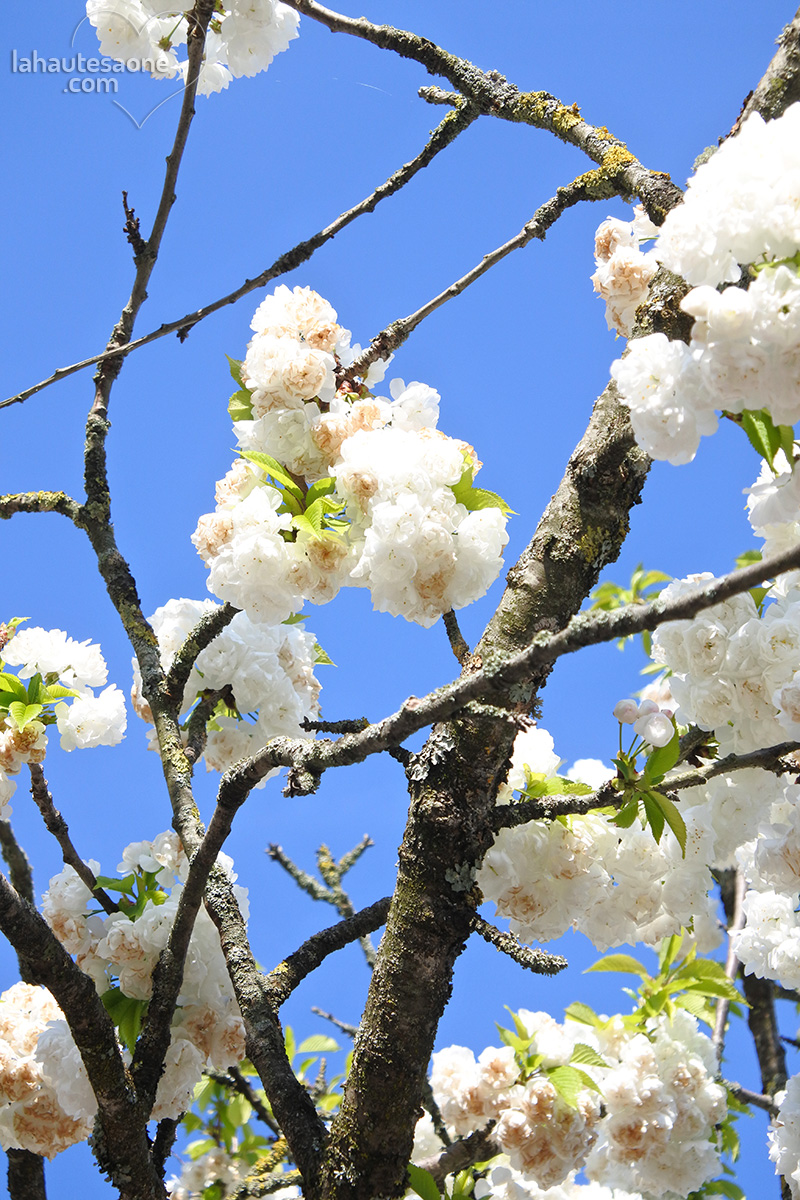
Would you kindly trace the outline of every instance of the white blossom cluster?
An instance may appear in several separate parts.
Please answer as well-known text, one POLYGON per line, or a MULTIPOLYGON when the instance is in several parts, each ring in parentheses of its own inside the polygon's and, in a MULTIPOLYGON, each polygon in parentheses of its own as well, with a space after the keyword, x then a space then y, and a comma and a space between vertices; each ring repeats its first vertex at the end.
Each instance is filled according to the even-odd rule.
MULTIPOLYGON (((667 832, 657 844, 651 831, 635 823, 628 829, 617 828, 605 814, 593 813, 556 820, 539 820, 501 830, 484 859, 477 880, 485 899, 494 903, 499 914, 509 919, 512 932, 524 943, 552 940, 571 929, 584 933, 599 950, 636 941, 652 945, 685 927, 693 929, 702 953, 719 943, 714 907, 708 893, 714 884, 707 864, 714 861, 714 836, 702 811, 696 818, 686 813, 687 837, 685 858, 675 838, 667 832)), ((559 764, 550 735, 541 728, 517 734, 509 777, 499 792, 499 803, 508 802, 511 793, 525 787, 525 767, 533 774, 551 778, 559 764)), ((605 780, 599 771, 591 781, 595 786, 605 780)), ((605 779, 614 773, 606 768, 605 779)))
POLYGON ((510 1047, 485 1049, 477 1060, 465 1047, 452 1046, 433 1055, 431 1086, 450 1134, 461 1137, 496 1120, 492 1133, 507 1159, 490 1188, 482 1184, 480 1196, 549 1196, 553 1187, 553 1197, 601 1197, 596 1187, 613 1189, 608 1195, 617 1199, 643 1192, 649 1197, 686 1196, 719 1171, 719 1151, 710 1135, 726 1113, 726 1090, 714 1081, 717 1060, 710 1039, 699 1031, 696 1019, 684 1011, 647 1020, 643 1029, 629 1026, 619 1017, 592 1027, 567 1019, 562 1026, 547 1014, 521 1011, 516 1016, 533 1041, 530 1053, 541 1057, 535 1072, 522 1073, 510 1047), (566 1103, 548 1077, 548 1069, 569 1066, 577 1046, 588 1047, 606 1063, 579 1068, 595 1082, 578 1090, 575 1108, 566 1103), (591 1183, 585 1192, 574 1181, 574 1173, 583 1169, 591 1183))
POLYGON ((596 272, 591 276, 594 289, 606 303, 606 319, 608 328, 627 338, 631 335, 636 311, 646 297, 650 283, 658 268, 658 263, 652 250, 642 253, 640 242, 656 237, 660 231, 649 219, 641 206, 636 206, 632 223, 610 217, 599 226, 595 240, 596 272))
POLYGON ((466 605, 482 596, 500 572, 507 511, 497 496, 472 487, 472 478, 481 465, 472 447, 437 431, 439 394, 425 384, 392 380, 389 399, 374 396, 368 388, 381 380, 385 363, 371 368, 360 387, 346 381, 337 387, 337 371, 353 362, 359 348, 350 346, 350 332, 338 325, 332 307, 311 289, 281 286, 260 305, 251 323, 255 333, 239 372, 250 415, 233 424, 243 456, 217 486, 215 512, 201 517, 192 540, 209 568, 208 590, 241 608, 256 622, 280 623, 305 602, 327 603, 343 585, 369 587, 375 608, 430 627, 443 612, 466 605))
MULTIPOLYGON (((53 706, 62 749, 66 751, 116 745, 122 740, 126 727, 126 714, 123 693, 114 685, 110 685, 98 694, 94 691, 107 682, 107 668, 99 646, 88 641, 78 643, 63 631, 33 627, 17 630, 2 646, 1 667, 18 667, 17 677, 25 682, 37 675, 56 693, 60 690, 65 698, 53 706)), ((38 719, 28 720, 22 728, 0 710, 0 816, 10 814, 8 802, 17 785, 9 776, 16 775, 24 764, 41 763, 45 757, 48 741, 45 722, 38 719)))
POLYGON ((768 1134, 770 1159, 776 1164, 776 1173, 786 1180, 791 1192, 792 1200, 800 1200, 800 1075, 796 1075, 788 1080, 786 1090, 775 1097, 779 1105, 779 1112, 770 1125, 768 1134))
MULTIPOLYGON (((701 436, 715 432, 718 411, 768 410, 776 425, 793 425, 800 417, 800 205, 796 181, 800 170, 800 104, 795 104, 777 119, 766 124, 758 114, 750 115, 735 138, 728 139, 691 178, 684 203, 669 212, 652 253, 657 261, 685 277, 693 287, 680 306, 695 319, 689 345, 657 333, 633 340, 625 357, 613 363, 612 374, 624 403, 629 406, 636 440, 652 457, 680 464, 693 459, 701 436), (748 287, 740 286, 741 265, 754 264, 748 287)), ((624 245, 624 233, 605 234, 624 245)), ((633 226, 628 239, 636 240, 633 226)))
MULTIPOLYGON (((277 736, 306 737, 300 723, 317 715, 320 686, 313 672, 319 649, 312 634, 305 631, 301 624, 255 624, 241 611, 198 656, 185 686, 181 713, 188 713, 202 692, 224 690, 232 703, 223 700, 209 723, 203 755, 207 769, 221 772, 253 753, 277 736)), ((155 611, 150 621, 158 640, 162 667, 168 672, 178 650, 199 621, 219 607, 211 600, 175 599, 155 611)), ((152 714, 141 690, 141 676, 134 658, 132 700, 135 711, 145 720, 152 723, 152 714)), ((151 732, 151 742, 155 748, 155 731, 151 732)))
POLYGON ((86 1139, 92 1131, 91 1115, 85 1112, 85 1090, 88 1082, 73 1041, 63 1063, 54 1060, 50 1051, 61 1027, 66 1028, 61 1009, 46 989, 18 982, 0 996, 0 1144, 5 1149, 22 1149, 50 1158, 69 1146, 86 1139))
MULTIPOLYGON (((784 577, 768 592, 761 615, 751 595, 746 593, 698 614, 694 619, 663 624, 653 638, 653 658, 671 669, 671 690, 678 707, 678 720, 714 732, 722 752, 746 752, 800 735, 800 584, 795 576, 784 577)), ((672 582, 661 595, 666 600, 677 598, 713 577, 707 573, 672 582)))
MULTIPOLYGON (((208 94, 226 89, 233 77, 252 76, 267 69, 275 55, 286 49, 297 33, 299 18, 295 11, 277 0, 229 0, 225 5, 218 5, 207 32, 204 56, 198 83, 198 94, 208 94)), ((188 59, 179 59, 177 50, 187 42, 187 19, 185 11, 154 0, 87 0, 86 11, 91 24, 96 28, 103 54, 122 62, 131 70, 147 70, 155 78, 187 78, 188 59)))
MULTIPOLYGON (((117 869, 124 876, 134 875, 142 881, 148 872, 152 888, 142 912, 133 919, 124 909, 110 914, 98 912, 96 899, 69 865, 53 878, 43 900, 42 913, 58 939, 102 995, 115 988, 132 1000, 147 1001, 151 994, 153 969, 168 940, 189 866, 177 835, 166 831, 151 841, 133 843, 126 848, 117 869)), ((222 955, 218 934, 204 908, 200 908, 192 934, 165 1067, 158 1088, 152 1119, 175 1118, 190 1107, 194 1089, 205 1069, 223 1071, 245 1058, 244 1027, 222 955)), ((58 1047, 49 1046, 46 1057, 50 1083, 65 1111, 88 1120, 94 1114, 94 1098, 89 1088, 79 1086, 85 1075, 64 1025, 58 1047), (75 1093, 86 1101, 78 1112, 75 1093)), ((247 918, 247 893, 236 885, 233 890, 243 916, 247 918)), ((231 859, 221 853, 217 861, 234 883, 231 859)), ((97 874, 100 865, 91 861, 90 868, 97 874)))
MULTIPOLYGON (((234 1193, 252 1169, 246 1159, 233 1153, 229 1154, 220 1146, 193 1159, 184 1162, 180 1177, 174 1177, 167 1182, 167 1189, 170 1200, 193 1200, 211 1194, 218 1200, 222 1200, 234 1193), (216 1189, 211 1193, 206 1189, 216 1189)), ((298 1200, 301 1192, 296 1185, 275 1189, 268 1194, 276 1200, 298 1200)))

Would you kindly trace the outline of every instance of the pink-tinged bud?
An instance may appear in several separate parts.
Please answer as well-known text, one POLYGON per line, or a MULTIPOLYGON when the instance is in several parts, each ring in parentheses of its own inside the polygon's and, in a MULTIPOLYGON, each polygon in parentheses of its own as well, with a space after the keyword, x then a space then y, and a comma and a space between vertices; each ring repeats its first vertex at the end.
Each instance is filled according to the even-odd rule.
POLYGON ((621 724, 630 724, 634 722, 639 715, 639 707, 634 699, 623 699, 616 704, 613 710, 613 715, 621 724))

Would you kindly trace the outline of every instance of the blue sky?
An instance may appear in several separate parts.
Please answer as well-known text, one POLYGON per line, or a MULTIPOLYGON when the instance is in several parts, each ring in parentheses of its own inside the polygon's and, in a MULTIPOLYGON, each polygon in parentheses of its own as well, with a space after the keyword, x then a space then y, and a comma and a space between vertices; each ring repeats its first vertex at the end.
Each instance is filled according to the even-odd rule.
MULTIPOLYGON (((442 115, 415 95, 430 79, 419 66, 303 20, 300 36, 266 73, 199 101, 171 220, 136 333, 145 332, 229 291, 368 193, 420 149, 442 115)), ((2 330, 5 396, 103 348, 129 292, 133 264, 122 230, 121 190, 149 229, 180 104, 170 84, 121 75, 118 95, 69 92, 69 75, 14 72, 12 58, 99 53, 79 4, 42 0, 6 11, 7 67, 0 79, 7 117, 2 272, 8 299, 2 330)), ((545 4, 532 0, 363 0, 342 9, 415 30, 527 89, 548 90, 624 140, 640 161, 684 184, 696 155, 726 133, 773 53, 773 40, 794 14, 786 0, 545 4)), ((388 373, 439 389, 443 431, 473 443, 484 462, 481 484, 501 493, 518 514, 510 523, 509 566, 525 546, 623 346, 605 327, 602 304, 591 290, 593 232, 602 218, 629 212, 619 201, 569 211, 545 240, 515 254, 428 320, 400 352, 388 373)), ((283 282, 316 288, 362 344, 397 316, 413 311, 520 229, 536 207, 589 165, 576 150, 530 128, 482 118, 403 191, 341 234, 283 282)), ((242 357, 258 293, 198 325, 184 344, 167 337, 130 357, 112 393, 109 455, 118 543, 134 569, 146 613, 175 596, 204 597, 206 573, 188 538, 232 458, 226 354, 242 357)), ((351 889, 357 907, 389 892, 407 804, 401 769, 388 758, 327 775, 316 797, 286 801, 276 780, 249 801, 227 847, 251 896, 253 940, 258 960, 269 967, 334 916, 298 893, 263 852, 274 841, 309 870, 321 841, 340 855, 368 832, 377 844, 353 871, 351 889)), ((654 467, 620 560, 607 575, 623 582, 639 560, 677 576, 696 570, 725 571, 751 542, 741 493, 758 471, 738 429, 723 428, 686 468, 654 467)), ((368 593, 354 588, 307 620, 338 667, 322 669, 324 716, 379 716, 453 677, 455 665, 441 623, 428 631, 370 610, 368 593)), ((113 680, 128 691, 131 656, 82 536, 59 517, 17 517, 2 526, 2 619, 15 614, 101 643, 113 680)), ((46 774, 80 851, 113 872, 125 844, 168 828, 168 808, 155 755, 146 753, 145 727, 131 714, 126 741, 118 749, 47 756, 46 774)), ((532 978, 482 944, 471 944, 457 967, 454 998, 441 1025, 440 1044, 490 1045, 505 1005, 553 1011, 580 997, 609 1012, 626 1003, 613 981, 581 978, 594 953, 581 939, 568 937, 561 946, 572 966, 555 981, 532 978)), ((3 491, 62 488, 80 495, 84 417, 91 398, 91 373, 83 372, 0 414, 3 491)), ((559 664, 543 698, 543 721, 565 761, 614 753, 613 703, 640 685, 638 652, 601 647, 559 664)), ((300 1036, 323 1030, 312 1003, 357 1022, 368 976, 353 947, 307 981, 285 1011, 300 1036)), ((33 860, 39 893, 61 862, 20 786, 13 821, 33 860)), ((80 1148, 49 1167, 51 1197, 67 1196, 80 1179, 86 1197, 111 1195, 80 1148)), ((476 640, 501 592, 502 582, 460 617, 467 640, 476 640)), ((744 1044, 728 1069, 740 1082, 757 1083, 744 1044)), ((212 810, 215 776, 200 776, 197 790, 204 815, 212 810)), ((1 950, 0 987, 15 982, 15 959, 1 950)), ((741 1179, 761 1177, 765 1163, 757 1155, 741 1179)), ((763 1123, 759 1114, 746 1123, 760 1141, 763 1123)))

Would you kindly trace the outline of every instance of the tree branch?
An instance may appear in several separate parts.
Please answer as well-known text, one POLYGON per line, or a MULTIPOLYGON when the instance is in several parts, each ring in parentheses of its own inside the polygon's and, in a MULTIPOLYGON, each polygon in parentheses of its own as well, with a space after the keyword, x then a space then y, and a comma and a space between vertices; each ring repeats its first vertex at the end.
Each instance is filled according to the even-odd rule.
POLYGON ((536 974, 554 975, 567 967, 568 963, 564 957, 539 950, 534 950, 521 944, 514 935, 500 930, 486 921, 476 913, 472 919, 473 928, 484 940, 525 968, 536 974))
POLYGON ((491 1121, 486 1127, 448 1145, 439 1153, 419 1161, 418 1166, 431 1174, 439 1185, 442 1185, 447 1175, 461 1171, 468 1167, 491 1158, 502 1152, 500 1147, 492 1137, 495 1122, 491 1121))
POLYGON ((176 714, 182 711, 185 688, 192 670, 199 656, 230 623, 238 611, 233 605, 227 603, 214 609, 202 617, 188 635, 176 654, 166 676, 165 689, 175 707, 176 714))
POLYGON ((48 988, 64 1013, 98 1101, 98 1114, 93 1146, 100 1169, 108 1174, 124 1200, 164 1200, 164 1187, 151 1162, 146 1127, 146 1116, 139 1105, 122 1061, 113 1024, 98 995, 93 981, 78 968, 56 938, 39 913, 23 902, 4 877, 0 874, 0 928, 25 964, 27 977, 48 988))
POLYGON ((784 28, 778 40, 779 48, 759 83, 746 99, 739 117, 732 130, 732 134, 738 132, 742 122, 753 112, 759 112, 766 121, 780 116, 793 103, 800 100, 800 8, 792 21, 784 28))
POLYGON ((81 505, 64 492, 45 492, 38 492, 0 495, 0 519, 8 519, 17 513, 52 512, 65 516, 79 526, 81 525, 81 505))
MULTIPOLYGON (((346 734, 336 741, 277 738, 252 757, 232 767, 222 778, 219 795, 238 807, 253 787, 275 767, 288 766, 293 770, 285 795, 309 794, 316 790, 321 775, 326 769, 355 763, 400 744, 421 728, 449 718, 483 697, 492 697, 502 704, 507 693, 516 696, 518 686, 531 691, 531 680, 543 681, 558 658, 583 648, 658 627, 666 622, 692 619, 696 614, 775 576, 800 567, 800 545, 709 582, 667 602, 658 598, 647 604, 630 604, 609 613, 596 611, 576 614, 559 633, 536 632, 530 645, 515 653, 496 651, 479 655, 485 666, 421 698, 410 697, 398 711, 355 734, 346 734)), ((571 799, 569 811, 585 811, 598 805, 583 797, 571 799)), ((513 581, 520 564, 509 575, 513 581)), ((519 585, 515 582, 509 584, 512 591, 519 585)))
POLYGON ((451 299, 459 295, 515 250, 522 249, 534 238, 544 241, 547 232, 564 212, 581 201, 606 199, 619 194, 619 190, 612 177, 600 173, 590 172, 580 176, 568 185, 557 190, 556 195, 541 205, 517 235, 484 256, 480 262, 463 276, 410 315, 396 320, 371 340, 370 344, 344 373, 344 378, 351 380, 358 376, 363 376, 371 364, 380 359, 385 359, 403 344, 422 321, 451 299))
POLYGON ((385 897, 370 906, 330 927, 313 935, 296 951, 266 975, 265 982, 276 1010, 282 1005, 305 978, 312 972, 331 954, 381 927, 385 922, 391 898, 385 897))
MULTIPOLYGON (((733 948, 733 935, 741 931, 745 923, 743 904, 746 891, 746 882, 742 871, 735 870, 731 889, 732 897, 731 918, 727 932, 728 940, 728 949, 725 968, 725 973, 731 982, 736 978, 740 965, 739 960, 733 948)), ((720 997, 716 1000, 716 1010, 712 1041, 716 1053, 718 1065, 721 1065, 724 1048, 726 1027, 730 1004, 730 1000, 720 997)))
POLYGON ((35 901, 33 878, 30 862, 24 850, 17 840, 9 820, 2 819, 0 823, 0 852, 9 869, 9 874, 12 885, 22 899, 33 907, 35 901))
POLYGON ((681 201, 682 192, 662 173, 650 171, 639 163, 623 143, 611 135, 606 128, 593 126, 582 118, 577 105, 566 106, 547 92, 521 92, 497 72, 481 70, 468 61, 449 53, 424 37, 386 25, 376 25, 364 18, 351 18, 327 8, 313 0, 287 0, 291 7, 325 25, 333 32, 344 32, 418 62, 431 74, 444 77, 482 112, 502 119, 528 124, 548 131, 581 150, 598 165, 603 174, 614 179, 619 193, 641 198, 651 218, 659 225, 669 210, 681 201))
POLYGON ((119 906, 98 884, 95 876, 88 864, 78 854, 71 840, 67 823, 63 816, 55 807, 41 765, 36 763, 30 763, 31 795, 42 816, 46 829, 53 835, 62 851, 62 861, 73 869, 106 913, 113 913, 119 911, 119 906))
POLYGON ((319 248, 363 214, 373 211, 382 200, 394 194, 427 165, 479 116, 477 110, 460 97, 453 112, 449 113, 434 131, 422 151, 413 159, 401 167, 366 197, 321 230, 283 254, 268 268, 219 299, 179 318, 163 324, 158 329, 122 345, 111 345, 102 353, 56 370, 51 376, 10 398, 0 402, 0 409, 24 401, 54 383, 90 366, 124 356, 171 333, 186 333, 205 318, 291 271, 310 259, 319 248))
POLYGON ((44 1165, 43 1157, 27 1150, 15 1149, 6 1150, 8 1161, 8 1193, 10 1200, 46 1200, 44 1165))

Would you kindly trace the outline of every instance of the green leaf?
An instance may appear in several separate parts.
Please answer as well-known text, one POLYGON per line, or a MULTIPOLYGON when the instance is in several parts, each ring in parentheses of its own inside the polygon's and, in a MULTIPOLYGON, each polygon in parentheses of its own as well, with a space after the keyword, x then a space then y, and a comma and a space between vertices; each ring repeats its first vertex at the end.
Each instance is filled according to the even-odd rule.
POLYGON ((315 1053, 313 1054, 334 1052, 341 1049, 338 1043, 330 1036, 318 1034, 306 1038, 298 1047, 298 1053, 315 1053))
POLYGON ((642 798, 647 822, 653 834, 654 839, 658 844, 663 833, 665 822, 665 818, 654 793, 650 792, 644 794, 642 798))
POLYGON ((635 797, 625 803, 612 819, 612 823, 619 828, 628 828, 631 826, 638 815, 639 808, 638 803, 638 799, 635 797))
POLYGON ((286 1055, 290 1063, 291 1063, 296 1053, 296 1044, 294 1034, 292 1028, 287 1025, 285 1029, 284 1039, 286 1055))
POLYGON ((306 497, 306 502, 307 506, 313 503, 321 497, 330 495, 335 489, 337 481, 333 478, 324 478, 314 483, 308 490, 306 497))
POLYGON ((570 1066, 558 1066, 548 1069, 546 1073, 548 1079, 564 1102, 571 1108, 577 1108, 577 1099, 581 1091, 589 1088, 595 1091, 599 1091, 598 1084, 586 1073, 570 1066))
POLYGON ((97 885, 107 890, 122 892, 132 896, 136 894, 136 877, 134 873, 132 873, 121 879, 113 877, 108 877, 100 875, 96 876, 97 885))
POLYGON ((600 972, 617 972, 634 974, 639 976, 643 979, 649 979, 649 974, 645 967, 636 959, 626 954, 612 954, 601 958, 583 973, 600 972))
POLYGON ((253 451, 243 451, 240 456, 262 468, 266 473, 284 488, 302 504, 303 500, 303 494, 302 490, 278 461, 266 453, 253 451))
POLYGON ((775 426, 767 409, 745 410, 741 413, 740 423, 751 444, 759 455, 772 467, 778 450, 789 448, 787 457, 792 464, 793 452, 794 434, 790 427, 775 426))
POLYGON ((44 704, 59 700, 73 698, 79 695, 79 693, 60 684, 56 683, 45 686, 40 686, 36 700, 40 703, 44 704))
POLYGON ((756 549, 750 549, 737 556, 735 560, 735 567, 739 569, 756 563, 762 561, 763 556, 761 551, 756 549))
POLYGON ((229 369, 231 376, 240 388, 244 387, 241 374, 242 360, 236 360, 227 355, 226 355, 229 365, 229 369))
POLYGON ((565 1016, 575 1021, 594 1027, 599 1027, 604 1024, 592 1008, 582 1002, 573 1002, 565 1009, 565 1016))
POLYGON ((292 527, 315 538, 319 538, 319 533, 310 520, 303 512, 292 515, 292 527))
POLYGON ((249 420, 253 420, 252 399, 252 393, 248 390, 243 388, 232 394, 228 402, 228 412, 233 422, 249 420))
POLYGON ((133 1052, 141 1027, 142 1021, 148 1005, 148 1001, 133 999, 124 995, 117 986, 101 995, 101 1000, 108 1013, 118 1030, 120 1039, 129 1050, 133 1052))
POLYGON ((599 1067, 609 1067, 609 1063, 595 1050, 587 1044, 583 1043, 576 1043, 570 1060, 570 1064, 576 1064, 589 1065, 599 1067))
POLYGON ((19 730, 22 730, 42 713, 44 707, 40 704, 26 704, 20 701, 15 701, 8 705, 8 714, 19 730))
POLYGON ((498 494, 486 489, 470 487, 461 488, 461 481, 452 488, 458 503, 463 504, 468 510, 473 511, 491 508, 499 508, 505 515, 517 515, 498 494))
POLYGON ((314 646, 315 660, 315 665, 325 665, 336 666, 336 665, 319 643, 315 642, 314 646))
POLYGON ((409 1162, 407 1169, 409 1184, 413 1191, 424 1200, 440 1200, 440 1194, 438 1186, 433 1176, 427 1171, 409 1162))
POLYGON ((676 765, 680 754, 680 740, 676 727, 673 736, 665 746, 654 749, 646 759, 645 772, 650 782, 654 784, 660 782, 664 775, 676 765))
POLYGON ((657 802, 664 818, 675 836, 681 848, 682 855, 685 859, 687 833, 685 823, 676 805, 666 796, 658 792, 649 793, 657 802))
POLYGON ((675 934, 663 940, 660 945, 659 950, 659 968, 662 973, 670 968, 678 955, 683 939, 682 934, 675 934))
POLYGON ((12 693, 14 697, 23 702, 27 700, 27 691, 25 686, 21 680, 16 676, 8 673, 0 674, 0 688, 4 692, 12 693))

